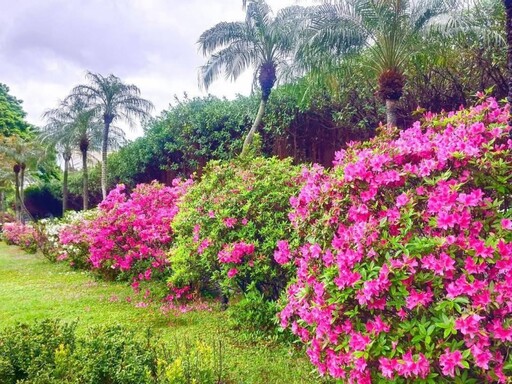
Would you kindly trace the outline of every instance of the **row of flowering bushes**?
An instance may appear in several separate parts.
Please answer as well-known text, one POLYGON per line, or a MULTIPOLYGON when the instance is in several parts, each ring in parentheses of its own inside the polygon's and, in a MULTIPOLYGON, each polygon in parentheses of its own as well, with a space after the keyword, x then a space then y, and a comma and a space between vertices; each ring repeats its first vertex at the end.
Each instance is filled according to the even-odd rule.
POLYGON ((288 288, 286 305, 280 314, 282 326, 289 327, 307 346, 307 354, 320 372, 350 383, 453 383, 511 382, 512 373, 512 213, 510 206, 512 191, 512 142, 507 124, 508 108, 500 108, 494 99, 487 99, 475 108, 439 115, 427 114, 423 121, 402 132, 387 130, 370 142, 353 145, 337 153, 333 168, 328 170, 316 167, 304 173, 305 185, 297 197, 292 198, 293 211, 290 217, 300 241, 297 247, 282 241, 276 255, 278 261, 295 265, 297 269, 296 279, 288 288))
MULTIPOLYGON (((72 219, 57 231, 59 239, 54 259, 68 259, 76 266, 87 266, 107 278, 126 278, 137 288, 141 282, 157 278, 168 281, 173 290, 169 299, 189 298, 200 292, 234 302, 233 316, 241 323, 270 329, 279 296, 284 296, 279 317, 282 327, 288 327, 307 348, 307 354, 320 373, 351 383, 394 382, 452 382, 455 375, 463 383, 508 382, 512 373, 512 280, 508 277, 512 269, 512 214, 511 210, 512 142, 507 124, 508 107, 502 108, 493 99, 483 99, 477 107, 441 115, 426 114, 423 121, 402 132, 383 129, 378 137, 366 143, 354 144, 337 153, 332 170, 314 166, 301 171, 287 160, 255 158, 210 163, 199 182, 186 181, 166 187, 159 184, 139 185, 130 195, 119 185, 89 217, 72 219)), ((56 237, 43 229, 47 239, 56 237)))

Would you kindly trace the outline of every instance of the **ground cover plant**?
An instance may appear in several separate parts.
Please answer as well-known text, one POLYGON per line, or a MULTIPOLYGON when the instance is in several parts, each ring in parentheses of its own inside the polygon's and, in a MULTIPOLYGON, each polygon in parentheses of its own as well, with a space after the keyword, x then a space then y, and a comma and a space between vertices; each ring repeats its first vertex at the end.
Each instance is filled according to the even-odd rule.
POLYGON ((496 101, 483 96, 476 107, 439 115, 429 114, 406 131, 384 130, 379 137, 366 143, 358 143, 338 152, 332 170, 315 167, 304 174, 305 187, 291 200, 294 210, 290 217, 300 241, 297 248, 281 241, 275 256, 281 264, 292 263, 297 269, 296 281, 288 288, 287 303, 280 315, 282 325, 289 328, 306 344, 309 358, 321 373, 349 383, 453 383, 509 382, 512 375, 512 356, 510 349, 512 338, 512 289, 510 277, 512 266, 512 214, 510 204, 512 168, 512 142, 507 124, 508 107, 501 108, 496 101))
POLYGON ((53 320, 44 320, 31 324, 18 324, 0 331, 0 379, 3 384, 30 383, 50 384, 55 383, 112 383, 155 384, 226 383, 223 378, 221 349, 215 346, 201 341, 191 342, 185 339, 172 343, 164 341, 149 330, 138 332, 126 326, 106 326, 88 327, 86 333, 76 334, 76 323, 66 323, 53 320))

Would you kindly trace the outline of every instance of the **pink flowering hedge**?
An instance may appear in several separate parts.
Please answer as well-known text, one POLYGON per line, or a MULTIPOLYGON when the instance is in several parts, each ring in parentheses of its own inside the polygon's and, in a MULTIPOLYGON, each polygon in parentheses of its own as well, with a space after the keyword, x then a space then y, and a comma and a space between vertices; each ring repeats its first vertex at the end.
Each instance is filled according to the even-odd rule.
POLYGON ((163 273, 166 269, 168 264, 166 253, 173 239, 171 222, 178 211, 177 203, 186 191, 191 181, 181 182, 175 181, 172 187, 167 187, 155 182, 148 184, 140 184, 129 194, 125 192, 125 186, 119 185, 110 192, 106 199, 99 205, 97 213, 92 219, 79 222, 69 226, 60 233, 60 243, 67 245, 76 245, 81 253, 85 244, 88 246, 87 260, 93 270, 107 278, 135 279, 134 286, 137 287, 139 281, 151 280, 156 275, 163 273))
POLYGON ((297 269, 296 280, 289 286, 286 305, 280 314, 281 326, 288 327, 306 344, 309 358, 322 374, 342 379, 346 383, 459 383, 508 382, 512 379, 512 213, 510 207, 512 188, 512 142, 506 125, 508 110, 500 107, 493 99, 482 100, 481 104, 473 108, 441 115, 428 114, 406 131, 386 131, 370 142, 352 145, 337 153, 333 168, 328 170, 317 167, 303 173, 305 184, 299 195, 291 200, 294 210, 290 217, 300 241, 299 247, 292 247, 285 241, 280 242, 275 257, 281 263, 292 263, 297 269))

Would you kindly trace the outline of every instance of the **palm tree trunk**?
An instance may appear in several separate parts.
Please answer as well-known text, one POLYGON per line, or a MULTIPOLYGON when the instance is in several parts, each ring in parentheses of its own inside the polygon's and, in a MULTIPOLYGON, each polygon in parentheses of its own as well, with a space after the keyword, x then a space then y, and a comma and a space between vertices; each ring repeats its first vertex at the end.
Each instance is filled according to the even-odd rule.
POLYGON ((397 100, 388 99, 387 98, 385 102, 386 104, 386 112, 387 124, 388 128, 395 127, 397 126, 397 117, 396 106, 397 100))
POLYGON ((263 116, 265 112, 267 100, 268 99, 262 98, 260 102, 259 109, 257 115, 253 124, 244 141, 242 150, 241 155, 242 157, 246 155, 249 151, 253 141, 254 135, 262 121, 263 116))
MULTIPOLYGON (((507 101, 512 108, 512 0, 503 0, 504 5, 506 13, 506 35, 508 47, 507 50, 507 78, 508 88, 507 101)), ((512 111, 509 110, 509 114, 508 125, 512 127, 512 111)), ((512 129, 510 134, 512 137, 512 129)))
POLYGON ((83 187, 83 209, 84 211, 88 209, 88 178, 87 157, 87 149, 83 150, 82 151, 82 157, 83 187))
POLYGON ((20 174, 20 210, 21 220, 24 224, 24 214, 28 213, 28 210, 25 205, 24 198, 24 185, 25 171, 26 165, 22 163, 20 174))
POLYGON ((17 221, 21 221, 21 217, 20 188, 19 176, 19 172, 15 172, 15 213, 16 219, 17 221))
POLYGON ((105 116, 103 135, 102 142, 102 155, 101 178, 101 182, 102 194, 104 200, 107 195, 107 159, 108 141, 110 122, 105 116))
POLYGON ((64 161, 64 165, 63 186, 63 193, 62 210, 63 216, 66 211, 67 211, 68 207, 68 183, 69 163, 70 159, 66 156, 65 156, 64 161))
POLYGON ((2 190, 0 190, 0 233, 2 229, 3 230, 5 219, 5 192, 2 188, 2 190))

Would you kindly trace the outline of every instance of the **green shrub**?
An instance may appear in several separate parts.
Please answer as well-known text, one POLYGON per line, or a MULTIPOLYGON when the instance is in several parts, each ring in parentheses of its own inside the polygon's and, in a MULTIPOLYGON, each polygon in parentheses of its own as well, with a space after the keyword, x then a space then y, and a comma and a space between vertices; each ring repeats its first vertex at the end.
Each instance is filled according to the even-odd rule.
POLYGON ((154 341, 149 336, 145 339, 138 336, 134 331, 125 329, 119 326, 104 328, 91 328, 81 340, 77 351, 78 359, 74 359, 72 368, 82 384, 110 383, 143 384, 156 382, 153 378, 156 366, 156 357, 152 347, 154 341))
POLYGON ((180 204, 180 209, 172 224, 176 237, 174 246, 170 253, 172 273, 169 283, 178 287, 190 286, 197 291, 226 298, 250 293, 244 300, 252 300, 255 296, 252 292, 256 292, 266 301, 276 301, 289 281, 290 272, 289 267, 282 267, 274 260, 273 255, 278 239, 290 237, 290 224, 288 219, 289 197, 298 192, 299 186, 296 180, 299 174, 299 168, 291 163, 291 159, 263 158, 259 157, 251 159, 238 159, 224 162, 214 161, 208 164, 200 181, 193 185, 180 204))
POLYGON ((81 337, 75 334, 76 323, 68 324, 53 320, 45 320, 31 325, 21 324, 0 331, 0 383, 5 384, 162 384, 223 383, 221 346, 196 340, 178 340, 169 344, 154 336, 148 331, 140 333, 122 326, 89 327, 81 337))
MULTIPOLYGON (((0 333, 0 382, 4 384, 15 384, 22 380, 32 380, 54 371, 56 366, 55 359, 55 352, 62 346, 72 352, 75 346, 75 323, 65 324, 50 320, 45 320, 37 323, 30 326, 26 324, 20 324, 13 327, 7 328, 0 333)), ((35 381, 24 381, 33 383, 35 381)))

